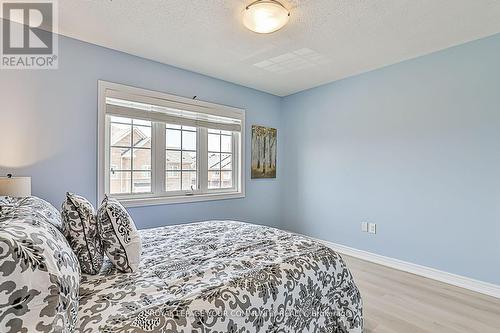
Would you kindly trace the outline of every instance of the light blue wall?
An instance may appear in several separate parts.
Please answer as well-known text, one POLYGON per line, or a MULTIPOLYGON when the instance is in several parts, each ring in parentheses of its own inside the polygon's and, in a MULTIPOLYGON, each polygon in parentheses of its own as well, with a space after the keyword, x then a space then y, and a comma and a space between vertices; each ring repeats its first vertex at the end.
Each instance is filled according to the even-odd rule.
POLYGON ((282 143, 287 142, 282 160, 282 224, 289 229, 356 248, 482 280, 500 284, 500 34, 489 38, 477 41, 286 97, 283 102, 282 143), (363 219, 378 223, 378 234, 374 236, 360 231, 363 219))
MULTIPOLYGON (((32 175, 33 194, 45 198, 59 208, 66 191, 74 191, 96 202, 97 116, 97 83, 99 79, 190 97, 197 95, 198 99, 246 109, 247 132, 246 145, 246 159, 250 160, 250 128, 252 124, 260 124, 280 128, 280 98, 254 90, 136 57, 67 38, 60 37, 60 65, 58 70, 18 71, 0 70, 0 174, 12 172, 18 175, 32 175)), ((246 170, 246 198, 242 199, 190 204, 171 205, 130 209, 131 214, 140 227, 147 227, 218 218, 236 219, 271 225, 279 224, 279 179, 273 180, 251 181, 249 170, 246 170)))
POLYGON ((247 109, 246 170, 247 195, 245 199, 137 208, 129 210, 139 226, 148 227, 219 218, 236 219, 282 227, 353 247, 471 277, 500 284, 500 176, 500 35, 478 41, 327 85, 281 99, 261 92, 64 37, 60 38, 60 69, 53 71, 0 71, 0 174, 9 172, 33 176, 33 193, 59 206, 66 191, 73 191, 96 201, 97 80, 101 79, 189 97, 197 95, 199 99, 247 109), (279 128, 278 178, 274 180, 250 180, 250 127, 253 123, 279 128), (359 231, 362 219, 378 223, 378 234, 374 236, 359 231))

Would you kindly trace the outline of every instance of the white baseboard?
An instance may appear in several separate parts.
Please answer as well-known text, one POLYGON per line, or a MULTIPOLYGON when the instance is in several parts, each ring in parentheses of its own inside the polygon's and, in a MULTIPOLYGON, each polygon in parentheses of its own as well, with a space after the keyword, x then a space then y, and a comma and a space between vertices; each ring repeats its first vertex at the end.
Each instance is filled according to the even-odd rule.
POLYGON ((318 239, 315 239, 333 249, 335 251, 350 256, 403 271, 442 282, 455 286, 490 296, 500 299, 500 286, 466 277, 442 271, 428 267, 380 255, 334 243, 318 239))

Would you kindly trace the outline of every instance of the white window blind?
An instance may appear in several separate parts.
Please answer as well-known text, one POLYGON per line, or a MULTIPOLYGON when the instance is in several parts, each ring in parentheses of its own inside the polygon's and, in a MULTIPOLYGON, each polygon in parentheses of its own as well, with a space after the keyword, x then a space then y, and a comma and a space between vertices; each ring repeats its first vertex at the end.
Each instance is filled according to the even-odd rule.
POLYGON ((142 96, 134 96, 134 98, 120 96, 119 92, 108 91, 106 99, 106 115, 161 122, 184 126, 236 132, 241 132, 241 121, 236 113, 234 118, 217 114, 219 110, 179 102, 142 96))

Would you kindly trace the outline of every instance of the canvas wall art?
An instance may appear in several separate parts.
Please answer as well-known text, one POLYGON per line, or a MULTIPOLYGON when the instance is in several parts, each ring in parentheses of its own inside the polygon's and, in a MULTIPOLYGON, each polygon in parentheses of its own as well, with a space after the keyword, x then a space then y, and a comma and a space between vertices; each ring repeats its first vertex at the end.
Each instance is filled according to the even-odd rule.
POLYGON ((277 136, 277 129, 254 125, 252 127, 252 149, 251 172, 251 179, 266 178, 276 178, 277 136))

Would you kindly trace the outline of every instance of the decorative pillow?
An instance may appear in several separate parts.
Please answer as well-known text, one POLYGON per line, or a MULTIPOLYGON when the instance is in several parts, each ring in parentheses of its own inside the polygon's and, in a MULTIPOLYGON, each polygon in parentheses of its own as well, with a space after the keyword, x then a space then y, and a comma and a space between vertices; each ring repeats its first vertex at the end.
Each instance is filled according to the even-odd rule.
POLYGON ((19 201, 19 198, 15 197, 5 196, 0 196, 0 206, 10 206, 15 205, 15 203, 19 201))
POLYGON ((66 198, 62 206, 63 232, 80 263, 81 269, 83 273, 95 275, 99 272, 102 266, 104 257, 94 208, 92 204, 86 199, 80 196, 71 193, 67 193, 66 198))
POLYGON ((0 332, 12 333, 19 332, 74 332, 77 319, 79 301, 80 269, 78 260, 61 232, 53 225, 35 216, 30 216, 19 217, 14 214, 0 217, 0 332))
POLYGON ((104 250, 114 265, 121 271, 127 273, 136 271, 139 265, 142 245, 140 236, 132 219, 123 206, 115 199, 106 197, 100 207, 98 213, 98 219, 101 231, 101 237, 104 250))
POLYGON ((14 212, 18 202, 21 198, 6 196, 0 196, 0 217, 4 217, 5 216, 13 213, 14 212))
POLYGON ((29 215, 31 215, 36 218, 41 218, 52 224, 62 231, 62 226, 61 213, 56 208, 46 201, 40 198, 33 196, 28 197, 0 197, 0 216, 11 214, 15 214, 19 217, 29 215))

